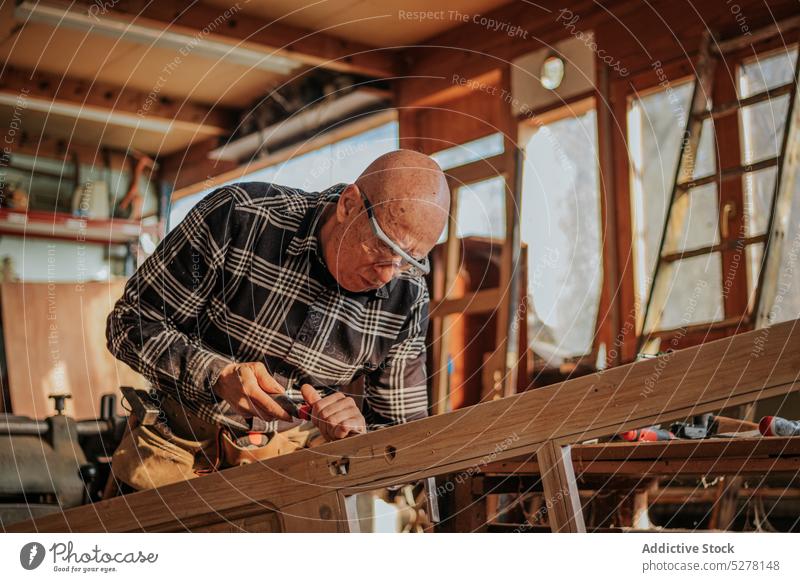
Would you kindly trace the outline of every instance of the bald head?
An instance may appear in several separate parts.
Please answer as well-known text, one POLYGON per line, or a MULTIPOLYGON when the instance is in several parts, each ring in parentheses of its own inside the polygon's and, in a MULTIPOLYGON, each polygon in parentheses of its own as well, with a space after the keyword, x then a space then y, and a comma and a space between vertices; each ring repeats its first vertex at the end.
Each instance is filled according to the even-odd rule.
POLYGON ((446 225, 449 213, 450 195, 446 178, 437 163, 428 156, 411 150, 398 150, 380 156, 367 167, 353 184, 348 185, 342 192, 334 211, 321 230, 321 237, 328 267, 343 287, 352 290, 380 287, 394 276, 391 256, 370 254, 369 249, 375 246, 375 237, 366 214, 362 195, 369 201, 381 230, 406 253, 414 257, 425 257, 437 242, 446 225))
POLYGON ((441 234, 447 221, 450 201, 450 194, 445 176, 438 164, 428 156, 411 150, 397 150, 380 156, 369 165, 354 183, 359 190, 365 194, 375 209, 382 228, 397 237, 396 241, 403 246, 420 243, 424 246, 433 246, 441 234))

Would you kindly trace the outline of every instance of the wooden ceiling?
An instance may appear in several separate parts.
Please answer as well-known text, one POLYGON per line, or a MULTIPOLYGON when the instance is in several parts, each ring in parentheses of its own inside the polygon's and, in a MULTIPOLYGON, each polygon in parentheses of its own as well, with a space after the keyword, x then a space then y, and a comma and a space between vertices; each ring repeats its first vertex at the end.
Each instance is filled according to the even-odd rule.
MULTIPOLYGON (((180 64, 160 81, 162 70, 176 58, 176 50, 146 45, 68 28, 55 28, 46 24, 28 23, 22 29, 9 34, 8 20, 3 18, 0 58, 5 63, 21 69, 92 81, 104 82, 148 93, 158 86, 159 93, 177 99, 212 105, 243 107, 279 81, 283 76, 237 64, 217 61, 190 54, 181 57, 180 64)), ((11 2, 2 7, 4 13, 11 2)))
MULTIPOLYGON (((252 0, 247 3, 213 0, 191 4, 169 1, 149 2, 122 0, 104 4, 112 9, 98 14, 98 4, 88 0, 44 0, 40 2, 5 2, 0 5, 0 123, 7 128, 14 115, 14 99, 29 85, 37 96, 37 104, 21 117, 22 130, 30 137, 33 132, 92 145, 132 148, 154 154, 168 154, 233 128, 235 114, 274 88, 316 66, 378 77, 394 75, 395 54, 382 48, 413 44, 463 23, 450 17, 419 20, 407 17, 409 12, 430 10, 429 3, 421 0, 324 0, 299 4, 290 0, 252 0), (204 52, 198 44, 181 53, 175 43, 164 43, 160 31, 216 43, 216 50, 232 48, 224 57, 204 52), (291 69, 280 71, 232 57, 238 52, 246 52, 251 62, 254 54, 289 61, 291 69), (153 117, 170 131, 159 134, 158 123, 137 129, 130 119, 147 104, 156 104, 143 113, 149 122, 153 117), (171 127, 168 118, 178 110, 186 123, 171 127), (50 112, 45 106, 48 98, 60 105, 50 112), (134 34, 135 27, 145 28, 148 34, 134 34), (105 118, 97 108, 108 110, 105 118)), ((471 14, 488 12, 509 0, 441 0, 435 10, 471 14)))
MULTIPOLYGON (((242 7, 243 13, 255 15, 269 22, 280 18, 280 22, 307 29, 323 31, 327 35, 359 42, 375 47, 389 47, 404 46, 422 41, 459 25, 463 22, 450 17, 450 11, 468 15, 485 14, 511 0, 438 0, 434 3, 429 0, 322 0, 298 2, 294 0, 252 0, 242 7), (408 12, 443 11, 443 18, 412 19, 407 17, 408 12)), ((207 0, 207 3, 220 7, 230 6, 230 2, 225 0, 207 0)))

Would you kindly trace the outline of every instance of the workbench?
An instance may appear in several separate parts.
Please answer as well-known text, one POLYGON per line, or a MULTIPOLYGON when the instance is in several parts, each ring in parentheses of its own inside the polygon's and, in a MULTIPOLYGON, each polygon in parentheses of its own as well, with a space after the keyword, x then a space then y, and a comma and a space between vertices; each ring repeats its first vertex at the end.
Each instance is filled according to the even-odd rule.
MULTIPOLYGON (((652 471, 676 462, 664 457, 653 459, 650 446, 635 449, 652 457, 612 458, 608 455, 628 455, 628 448, 606 445, 583 449, 573 461, 575 444, 647 426, 710 412, 796 391, 800 374, 800 327, 796 320, 760 329, 535 390, 289 454, 260 463, 235 468, 155 490, 144 491, 11 526, 11 531, 27 532, 172 531, 287 531, 342 532, 351 530, 346 507, 352 494, 438 475, 483 471, 488 464, 535 456, 537 471, 541 474, 544 494, 552 507, 549 516, 553 531, 586 531, 574 470, 610 470, 609 462, 626 471, 652 471)), ((663 450, 687 453, 695 443, 668 444, 663 450)), ((703 453, 728 464, 713 448, 738 444, 703 446, 703 453)), ((692 456, 687 466, 699 471, 698 458, 692 456)), ((775 446, 769 438, 756 448, 775 446)), ((761 460, 760 470, 769 468, 770 460, 761 460)))

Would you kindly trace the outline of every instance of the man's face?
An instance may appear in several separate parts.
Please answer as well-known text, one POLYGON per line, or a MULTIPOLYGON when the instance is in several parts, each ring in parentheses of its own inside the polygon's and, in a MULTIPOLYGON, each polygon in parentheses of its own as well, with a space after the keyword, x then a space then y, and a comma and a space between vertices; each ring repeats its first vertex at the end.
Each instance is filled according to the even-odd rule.
MULTIPOLYGON (((337 206, 337 216, 341 235, 333 249, 335 256, 326 258, 330 270, 341 286, 351 291, 358 292, 376 289, 385 285, 401 271, 412 267, 375 235, 358 189, 350 185, 342 194, 337 206)), ((380 227, 391 240, 414 258, 425 258, 438 238, 438 234, 433 238, 422 229, 410 227, 407 222, 425 220, 420 217, 406 217, 405 221, 399 219, 412 205, 392 201, 383 205, 373 206, 374 216, 380 227)))

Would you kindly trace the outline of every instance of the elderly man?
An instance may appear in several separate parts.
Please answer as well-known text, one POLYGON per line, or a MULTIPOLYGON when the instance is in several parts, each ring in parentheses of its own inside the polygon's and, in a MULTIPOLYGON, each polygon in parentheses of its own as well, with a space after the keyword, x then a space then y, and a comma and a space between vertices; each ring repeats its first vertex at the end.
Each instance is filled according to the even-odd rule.
POLYGON ((143 489, 193 477, 205 471, 284 453, 321 440, 330 440, 424 417, 427 409, 425 346, 429 297, 423 275, 429 271, 426 257, 444 230, 449 210, 449 190, 441 168, 426 155, 400 149, 377 158, 353 184, 341 184, 314 194, 266 183, 242 183, 220 188, 202 200, 169 235, 131 278, 108 320, 107 335, 109 351, 151 381, 150 402, 161 410, 155 426, 133 426, 113 456, 112 469, 122 488, 143 489), (365 381, 362 406, 342 390, 362 376, 365 381), (310 422, 301 423, 288 412, 302 403, 310 407, 310 422))

